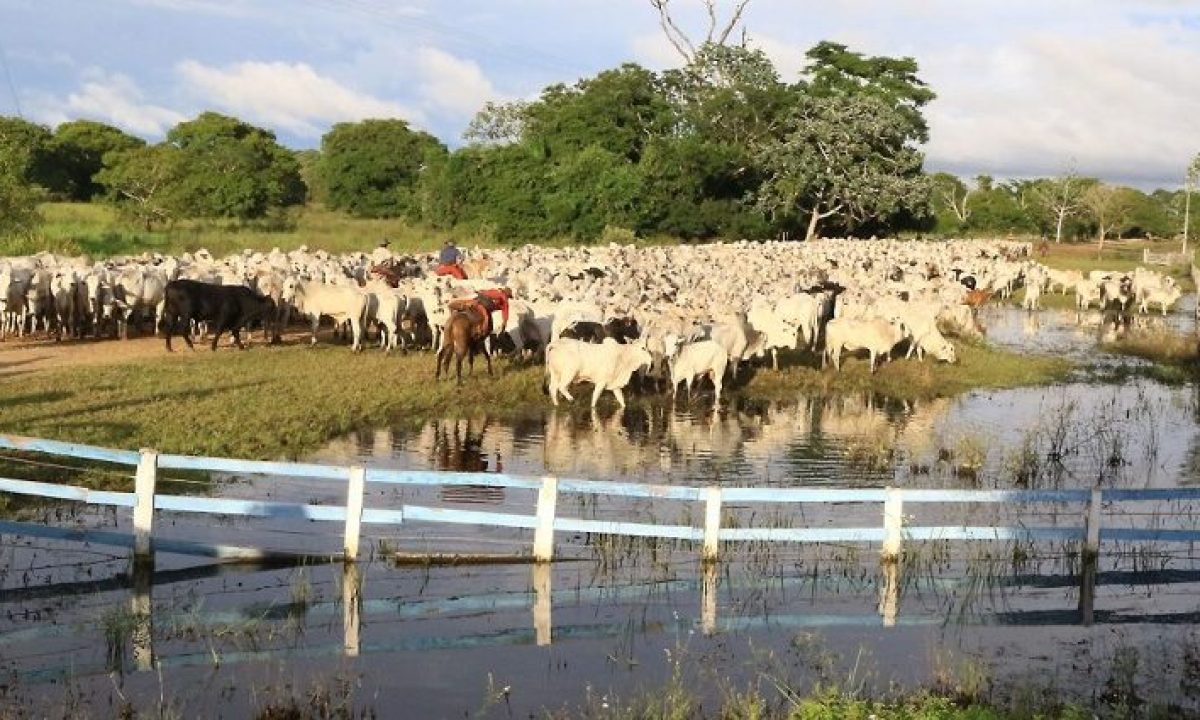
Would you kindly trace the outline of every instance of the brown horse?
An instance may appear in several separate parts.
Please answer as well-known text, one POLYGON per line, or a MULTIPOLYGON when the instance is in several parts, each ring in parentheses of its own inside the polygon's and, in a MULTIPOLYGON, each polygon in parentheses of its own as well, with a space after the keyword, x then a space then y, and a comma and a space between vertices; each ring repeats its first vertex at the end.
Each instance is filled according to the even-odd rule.
POLYGON ((439 380, 443 370, 448 374, 451 355, 456 358, 456 380, 460 385, 462 381, 461 369, 464 357, 469 359, 469 373, 473 371, 473 365, 476 354, 482 354, 487 362, 488 375, 492 376, 492 363, 484 341, 487 337, 486 326, 486 319, 481 319, 480 313, 473 309, 453 311, 446 324, 442 341, 442 346, 438 351, 436 358, 435 380, 439 380))

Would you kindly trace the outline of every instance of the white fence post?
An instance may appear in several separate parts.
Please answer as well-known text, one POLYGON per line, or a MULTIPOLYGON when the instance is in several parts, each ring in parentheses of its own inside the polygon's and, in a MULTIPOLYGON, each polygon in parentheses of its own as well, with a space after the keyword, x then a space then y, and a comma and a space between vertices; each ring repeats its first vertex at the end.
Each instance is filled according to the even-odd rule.
POLYGON ((150 449, 142 449, 135 477, 135 504, 133 514, 134 536, 134 557, 136 563, 153 562, 152 528, 153 524, 154 502, 157 474, 157 451, 150 449))
POLYGON ((706 508, 702 562, 714 562, 718 560, 719 554, 719 534, 721 519, 721 489, 717 487, 708 487, 706 491, 706 508))
POLYGON ((346 520, 344 538, 344 559, 351 562, 356 561, 359 549, 361 521, 364 501, 365 479, 365 469, 360 466, 351 466, 347 491, 346 512, 346 520))
POLYGON ((900 555, 902 546, 903 506, 901 490, 897 488, 887 487, 885 491, 884 516, 884 526, 885 536, 882 549, 882 560, 886 562, 894 562, 898 560, 900 555))
POLYGON ((535 535, 533 553, 536 562, 550 562, 553 557, 554 530, 557 496, 557 479, 553 477, 544 477, 538 494, 535 535))

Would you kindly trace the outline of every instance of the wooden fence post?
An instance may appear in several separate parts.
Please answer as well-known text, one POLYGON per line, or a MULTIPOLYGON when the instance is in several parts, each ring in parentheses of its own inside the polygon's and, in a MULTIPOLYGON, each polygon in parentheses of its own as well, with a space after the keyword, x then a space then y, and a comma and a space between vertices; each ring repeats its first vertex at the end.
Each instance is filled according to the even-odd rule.
POLYGON ((158 456, 157 451, 150 449, 142 449, 135 477, 135 502, 133 514, 134 536, 134 555, 135 563, 153 563, 153 553, 152 532, 158 456))
POLYGON ((533 553, 536 562, 549 562, 553 559, 554 525, 557 497, 557 479, 553 477, 544 477, 538 493, 535 535, 533 553))
POLYGON ((1099 550, 1102 501, 1102 492, 1100 488, 1093 488, 1091 494, 1088 506, 1086 522, 1086 535, 1084 551, 1085 558, 1089 557, 1094 562, 1098 556, 1099 550))
POLYGON ((894 562, 898 560, 900 555, 902 546, 903 506, 901 490, 897 488, 887 487, 885 491, 884 514, 884 526, 885 536, 881 553, 883 562, 894 562))
POLYGON ((719 534, 721 519, 721 489, 717 487, 710 487, 705 490, 706 500, 706 510, 703 542, 702 561, 708 563, 717 561, 719 556, 719 534))
POLYGON ((360 539, 361 519, 363 511, 365 483, 365 469, 360 466, 351 466, 347 491, 346 512, 346 518, 344 538, 344 560, 351 562, 356 561, 359 549, 360 539))

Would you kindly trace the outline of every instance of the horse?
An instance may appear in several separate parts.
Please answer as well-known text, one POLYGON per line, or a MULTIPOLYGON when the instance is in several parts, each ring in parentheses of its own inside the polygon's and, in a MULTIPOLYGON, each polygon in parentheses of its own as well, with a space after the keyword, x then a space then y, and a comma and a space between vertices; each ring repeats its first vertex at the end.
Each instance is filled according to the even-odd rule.
POLYGON ((461 369, 464 356, 469 360, 469 372, 473 372, 473 365, 476 354, 482 354, 487 362, 488 376, 493 375, 490 355, 485 344, 487 319, 481 317, 475 309, 454 310, 447 322, 443 333, 442 344, 436 355, 435 380, 440 380, 443 370, 448 374, 451 355, 456 358, 456 380, 460 385, 462 381, 461 369))

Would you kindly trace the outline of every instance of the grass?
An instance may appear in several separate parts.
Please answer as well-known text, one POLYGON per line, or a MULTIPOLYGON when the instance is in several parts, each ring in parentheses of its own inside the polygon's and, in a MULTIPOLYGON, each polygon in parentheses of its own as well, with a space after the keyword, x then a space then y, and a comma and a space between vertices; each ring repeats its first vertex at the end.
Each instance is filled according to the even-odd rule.
POLYGON ((1196 380, 1200 367, 1200 340, 1194 335, 1178 333, 1162 329, 1132 331, 1114 341, 1105 343, 1104 348, 1113 353, 1145 359, 1155 363, 1150 376, 1161 382, 1172 384, 1181 384, 1196 380))
POLYGON ((843 358, 842 372, 822 371, 808 365, 785 365, 779 373, 759 371, 745 388, 748 395, 778 397, 798 391, 809 394, 833 394, 873 392, 901 400, 925 399, 952 396, 977 387, 1002 388, 1048 384, 1065 378, 1074 366, 1063 358, 1013 353, 983 344, 956 342, 958 361, 955 365, 934 362, 894 361, 885 364, 872 376, 865 360, 843 358))
MULTIPOLYGON (((166 452, 260 459, 293 458, 305 455, 334 438, 361 428, 419 422, 432 417, 486 415, 511 419, 536 415, 551 408, 542 388, 544 369, 498 359, 495 379, 488 379, 481 361, 473 377, 458 388, 452 381, 433 382, 433 355, 426 353, 387 356, 375 350, 354 355, 344 346, 303 344, 280 347, 257 346, 248 351, 188 352, 119 364, 34 372, 0 384, 0 431, 123 448, 151 447, 166 452)), ((980 345, 961 345, 959 365, 893 361, 871 376, 864 361, 847 359, 840 374, 792 363, 778 373, 760 368, 738 393, 757 398, 793 397, 797 393, 836 393, 870 391, 902 399, 951 395, 976 387, 1007 387, 1051 382, 1066 375, 1071 364, 1059 359, 1020 355, 980 345)), ((632 403, 660 402, 661 395, 633 396, 632 403)), ((580 391, 571 407, 583 410, 589 393, 580 391)), ((613 405, 606 393, 601 410, 613 405)), ((711 402, 706 395, 695 402, 711 402)))
MULTIPOLYGON (((337 253, 372 250, 386 237, 395 252, 423 252, 437 250, 445 239, 453 237, 463 247, 509 247, 525 243, 529 238, 496 238, 487 233, 438 230, 416 225, 399 218, 357 218, 315 205, 293 208, 269 218, 252 221, 209 219, 182 220, 150 231, 122 216, 111 205, 82 203, 45 203, 39 209, 45 221, 34 238, 0 240, 0 256, 28 254, 44 250, 70 255, 86 254, 94 258, 150 252, 174 254, 206 248, 218 257, 247 249, 266 251, 276 247, 286 252, 304 245, 337 253)), ((544 246, 563 246, 577 243, 573 238, 562 237, 537 241, 544 246)), ((637 244, 667 244, 677 242, 674 238, 656 237, 636 240, 637 244)), ((603 245, 609 240, 602 238, 596 242, 603 245)))
MULTIPOLYGON (((1127 272, 1143 265, 1143 249, 1148 248, 1155 253, 1176 252, 1180 249, 1176 242, 1156 241, 1107 241, 1102 252, 1096 242, 1080 243, 1049 243, 1047 252, 1043 257, 1034 252, 1034 259, 1048 267, 1066 270, 1072 269, 1082 271, 1085 275, 1092 270, 1103 270, 1127 272)), ((1190 287, 1190 273, 1187 265, 1178 265, 1162 269, 1180 280, 1188 281, 1190 287)))

